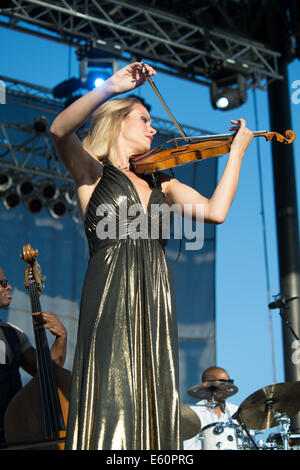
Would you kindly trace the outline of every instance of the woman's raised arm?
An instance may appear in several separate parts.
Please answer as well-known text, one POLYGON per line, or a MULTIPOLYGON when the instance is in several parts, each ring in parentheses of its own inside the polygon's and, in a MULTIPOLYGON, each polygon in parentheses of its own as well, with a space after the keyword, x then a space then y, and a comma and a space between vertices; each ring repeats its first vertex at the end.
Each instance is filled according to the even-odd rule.
MULTIPOLYGON (((59 114, 53 122, 50 129, 55 147, 63 162, 70 172, 77 183, 79 184, 94 178, 95 172, 100 165, 93 156, 84 150, 76 134, 76 132, 90 117, 96 109, 109 99, 119 94, 125 93, 136 88, 145 82, 145 78, 142 72, 142 68, 143 64, 136 62, 121 69, 102 84, 77 100, 59 114)), ((149 76, 156 74, 155 70, 145 63, 147 72, 149 76)))

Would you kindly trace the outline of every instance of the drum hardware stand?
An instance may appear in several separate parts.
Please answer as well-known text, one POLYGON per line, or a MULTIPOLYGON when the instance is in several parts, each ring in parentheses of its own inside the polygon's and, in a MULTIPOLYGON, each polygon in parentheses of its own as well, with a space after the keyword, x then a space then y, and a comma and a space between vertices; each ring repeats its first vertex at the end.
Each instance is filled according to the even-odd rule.
POLYGON ((282 439, 283 445, 283 450, 289 450, 289 442, 288 440, 290 436, 290 418, 284 413, 275 413, 273 407, 273 403, 274 403, 273 399, 270 399, 265 402, 266 410, 271 410, 273 413, 275 420, 277 421, 281 428, 280 433, 282 439))
POLYGON ((289 432, 290 426, 290 418, 284 413, 278 413, 274 414, 275 419, 277 420, 281 427, 281 431, 280 433, 282 438, 283 446, 283 450, 289 450, 289 443, 288 439, 290 434, 289 432))
POLYGON ((258 450, 259 450, 259 448, 256 443, 252 436, 251 435, 248 429, 242 420, 239 412, 238 412, 234 414, 234 419, 236 419, 252 443, 255 449, 258 450))
MULTIPOLYGON (((214 409, 220 407, 220 403, 215 400, 215 393, 217 390, 217 388, 215 387, 209 387, 209 389, 211 392, 211 401, 209 401, 207 400, 206 406, 209 408, 214 409)), ((222 410, 222 407, 221 408, 222 410)))

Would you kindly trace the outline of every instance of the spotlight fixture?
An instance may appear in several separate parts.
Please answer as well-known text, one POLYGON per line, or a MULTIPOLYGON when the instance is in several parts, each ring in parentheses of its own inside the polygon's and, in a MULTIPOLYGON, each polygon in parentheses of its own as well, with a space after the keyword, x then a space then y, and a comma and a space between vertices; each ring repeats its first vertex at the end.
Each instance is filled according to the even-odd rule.
POLYGON ((38 194, 33 194, 27 198, 24 202, 29 212, 33 214, 37 214, 41 212, 43 208, 43 202, 39 196, 38 194))
POLYGON ((67 210, 67 205, 63 198, 58 198, 54 200, 47 203, 47 207, 52 217, 58 219, 56 218, 61 218, 66 214, 67 210))
POLYGON ((0 172, 0 192, 2 192, 6 191, 11 187, 13 183, 13 179, 12 178, 8 173, 4 172, 0 172))
POLYGON ((72 78, 64 81, 54 87, 52 91, 54 97, 59 99, 66 98, 68 105, 70 104, 81 96, 80 94, 73 95, 74 93, 81 89, 91 90, 100 85, 111 75, 111 71, 114 73, 119 70, 119 65, 116 58, 91 58, 83 57, 80 62, 80 78, 72 78))
POLYGON ((246 78, 240 74, 236 74, 236 75, 224 78, 216 81, 212 81, 210 85, 210 98, 213 108, 224 111, 236 108, 244 104, 247 100, 247 89, 246 78))
POLYGON ((47 200, 52 200, 58 197, 59 193, 59 189, 58 188, 54 182, 50 180, 42 180, 37 183, 38 190, 39 188, 39 193, 47 200))
POLYGON ((32 181, 27 177, 22 177, 19 181, 17 185, 16 189, 18 193, 21 197, 29 197, 34 191, 34 185, 32 181))
POLYGON ((3 198, 3 204, 5 208, 9 210, 12 209, 16 208, 19 204, 21 200, 20 196, 19 195, 16 190, 12 189, 12 190, 7 191, 3 198))
POLYGON ((49 124, 48 118, 44 116, 40 116, 36 118, 35 118, 33 126, 33 128, 37 134, 44 134, 47 132, 49 124))
POLYGON ((76 206, 77 204, 77 196, 76 191, 73 185, 71 184, 66 184, 61 187, 60 190, 61 195, 64 196, 68 204, 69 204, 72 206, 76 206))
POLYGON ((71 96, 76 91, 81 88, 81 79, 72 77, 74 78, 72 78, 64 81, 54 87, 52 91, 54 97, 59 99, 63 98, 67 98, 71 96))
POLYGON ((80 76, 82 82, 88 82, 87 79, 90 75, 91 79, 97 75, 101 78, 106 79, 112 74, 116 73, 119 69, 119 64, 116 58, 111 57, 101 58, 96 57, 92 58, 85 57, 80 60, 80 76))
POLYGON ((102 83, 109 78, 110 74, 106 72, 96 71, 90 71, 86 77, 82 78, 82 86, 87 89, 91 90, 99 86, 101 86, 102 83))

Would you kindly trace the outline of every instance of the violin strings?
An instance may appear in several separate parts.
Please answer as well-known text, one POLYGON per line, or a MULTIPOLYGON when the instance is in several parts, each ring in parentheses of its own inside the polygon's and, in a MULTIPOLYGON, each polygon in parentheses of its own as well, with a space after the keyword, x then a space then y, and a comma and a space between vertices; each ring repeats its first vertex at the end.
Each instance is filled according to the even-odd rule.
MULTIPOLYGON (((51 428, 50 409, 49 397, 47 391, 47 367, 46 360, 44 352, 41 328, 37 324, 37 320, 33 318, 35 339, 36 343, 39 380, 40 384, 44 418, 46 434, 47 434, 51 428)), ((41 311, 36 287, 32 283, 29 289, 30 297, 32 305, 32 312, 35 313, 41 311)))
MULTIPOLYGON (((44 412, 46 433, 52 436, 54 432, 58 436, 58 431, 65 428, 62 415, 60 403, 56 386, 53 373, 53 365, 45 330, 41 324, 36 324, 39 319, 34 321, 34 329, 37 346, 37 350, 39 369, 40 384, 43 391, 45 414, 44 412)), ((30 285, 30 296, 32 303, 32 309, 33 313, 41 311, 41 306, 39 300, 38 292, 36 286, 30 285)))

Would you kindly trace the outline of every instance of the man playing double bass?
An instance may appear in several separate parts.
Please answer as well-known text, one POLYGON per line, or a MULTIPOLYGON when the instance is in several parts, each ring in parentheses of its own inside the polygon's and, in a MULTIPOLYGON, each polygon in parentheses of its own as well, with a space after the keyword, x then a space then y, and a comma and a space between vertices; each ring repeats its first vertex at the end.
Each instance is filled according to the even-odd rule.
MULTIPOLYGON (((0 445, 5 442, 3 424, 5 412, 10 402, 17 392, 22 388, 22 384, 19 369, 21 367, 28 373, 33 376, 37 373, 37 361, 35 348, 31 344, 27 336, 22 330, 15 326, 0 319, 0 445)), ((56 337, 51 349, 51 356, 53 361, 61 367, 65 364, 67 336, 66 330, 62 324, 54 314, 49 312, 42 312, 41 315, 44 328, 48 330, 56 337)), ((0 266, 0 309, 8 308, 12 299, 12 288, 5 276, 3 269, 0 266)))

